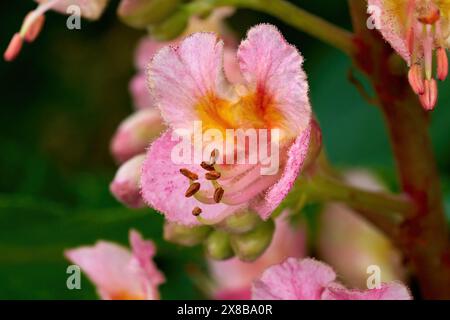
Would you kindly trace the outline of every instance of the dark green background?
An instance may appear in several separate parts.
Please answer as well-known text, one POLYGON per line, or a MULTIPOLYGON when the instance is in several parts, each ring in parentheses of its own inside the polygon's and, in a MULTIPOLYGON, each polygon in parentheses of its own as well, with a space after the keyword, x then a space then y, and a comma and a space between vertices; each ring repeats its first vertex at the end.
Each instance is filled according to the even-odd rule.
MULTIPOLYGON (((129 80, 134 72, 132 57, 136 41, 144 34, 124 26, 117 21, 114 11, 117 1, 113 1, 103 20, 95 23, 83 21, 81 31, 70 31, 65 28, 65 17, 49 12, 45 29, 35 44, 26 46, 17 61, 9 64, 0 62, 0 290, 0 299, 47 299, 96 298, 95 291, 85 278, 82 283, 82 290, 69 291, 66 287, 66 268, 68 264, 62 256, 63 249, 84 244, 91 244, 101 238, 127 244, 128 229, 134 227, 158 243, 157 263, 169 279, 162 287, 162 297, 166 299, 202 297, 190 275, 204 269, 201 250, 181 248, 164 242, 161 238, 162 217, 150 210, 133 211, 125 209, 109 195, 108 185, 117 169, 109 154, 109 141, 118 123, 133 110, 127 88, 129 80)), ((379 172, 394 189, 395 179, 390 150, 382 119, 378 111, 365 103, 346 78, 350 63, 346 57, 337 51, 268 17, 248 11, 239 11, 229 22, 241 37, 248 27, 259 22, 271 22, 277 24, 290 42, 295 43, 305 56, 305 68, 309 76, 313 107, 321 123, 328 152, 333 162, 340 167, 369 167, 379 172)), ((450 148, 447 143, 450 133, 450 80, 441 85, 439 105, 433 117, 432 134, 440 170, 444 182, 450 172, 450 148)), ((0 5, 0 48, 5 48, 12 34, 17 31, 25 14, 35 6, 31 0, 2 1, 0 5)), ((299 0, 302 6, 345 27, 349 27, 349 19, 345 0, 299 0)), ((450 212, 450 188, 446 187, 447 208, 450 212)))

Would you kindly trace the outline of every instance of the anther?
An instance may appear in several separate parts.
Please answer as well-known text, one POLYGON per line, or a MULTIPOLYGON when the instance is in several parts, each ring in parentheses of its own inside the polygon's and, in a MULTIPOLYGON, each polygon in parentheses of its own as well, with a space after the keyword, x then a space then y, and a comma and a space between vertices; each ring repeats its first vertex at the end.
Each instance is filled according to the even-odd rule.
POLYGON ((221 187, 217 187, 219 188, 215 189, 214 196, 214 200, 216 203, 220 203, 223 197, 224 193, 224 189, 221 187))
POLYGON ((185 194, 185 197, 191 197, 197 193, 200 189, 200 183, 194 183, 190 185, 185 194))
POLYGON ((425 90, 424 85, 424 81, 422 73, 422 68, 420 64, 415 64, 413 65, 412 65, 408 73, 408 79, 411 86, 413 90, 416 94, 421 95, 423 94, 425 90))
POLYGON ((183 169, 180 169, 180 173, 184 176, 193 181, 199 180, 198 179, 198 175, 196 173, 192 172, 189 170, 185 168, 181 168, 183 169))
POLYGON ((448 70, 449 66, 448 65, 448 58, 446 52, 446 51, 443 47, 439 47, 436 52, 437 68, 437 78, 442 81, 443 81, 447 78, 448 74, 448 70))
MULTIPOLYGON (((32 42, 37 38, 43 27, 45 21, 45 17, 44 15, 40 15, 34 20, 28 28, 28 29, 24 37, 27 42, 32 42)), ((33 13, 34 12, 30 12, 25 19, 25 21, 30 18, 30 17, 33 13)))
POLYGON ((18 55, 19 54, 23 44, 23 40, 20 34, 16 33, 11 40, 5 52, 4 53, 4 59, 9 62, 10 61, 14 60, 18 55))
POLYGON ((221 176, 220 172, 214 171, 210 171, 212 172, 208 172, 205 174, 205 178, 208 180, 218 180, 221 176))
POLYGON ((429 111, 434 109, 435 106, 437 102, 438 94, 437 83, 435 79, 430 79, 432 80, 425 80, 425 90, 424 94, 419 96, 421 103, 425 110, 429 111))
POLYGON ((219 151, 216 149, 215 149, 211 152, 210 159, 210 163, 211 165, 215 165, 218 157, 219 155, 219 151))
POLYGON ((192 212, 192 213, 194 216, 198 216, 202 213, 202 209, 198 207, 195 207, 192 212))
POLYGON ((206 162, 202 162, 200 165, 202 168, 208 171, 215 171, 215 169, 213 165, 209 164, 206 162))

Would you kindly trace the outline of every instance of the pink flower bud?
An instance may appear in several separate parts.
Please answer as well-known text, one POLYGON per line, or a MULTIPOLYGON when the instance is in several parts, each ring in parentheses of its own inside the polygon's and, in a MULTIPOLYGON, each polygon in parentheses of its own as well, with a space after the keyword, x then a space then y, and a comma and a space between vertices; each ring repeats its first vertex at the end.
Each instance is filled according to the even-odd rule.
POLYGON ((115 159, 120 163, 125 161, 136 155, 144 152, 148 146, 165 128, 158 109, 152 108, 138 111, 121 123, 111 142, 111 151, 115 159))
POLYGON ((140 177, 142 164, 145 158, 145 155, 138 155, 125 163, 120 167, 114 179, 110 185, 110 191, 118 201, 131 208, 139 208, 144 207, 144 203, 140 194, 140 177))

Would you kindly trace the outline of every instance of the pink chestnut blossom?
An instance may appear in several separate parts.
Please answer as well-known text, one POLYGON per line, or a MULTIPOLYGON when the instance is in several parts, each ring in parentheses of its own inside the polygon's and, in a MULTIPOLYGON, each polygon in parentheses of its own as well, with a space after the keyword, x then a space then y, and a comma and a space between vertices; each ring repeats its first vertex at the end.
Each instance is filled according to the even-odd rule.
POLYGON ((209 260, 209 264, 212 277, 216 284, 214 291, 214 298, 222 300, 251 300, 251 288, 252 282, 261 276, 264 270, 273 265, 283 262, 286 258, 291 257, 299 258, 306 256, 306 230, 302 227, 292 227, 287 219, 287 213, 276 219, 276 227, 272 242, 264 254, 254 262, 249 263, 241 261, 237 258, 224 261, 209 260))
POLYGON ((406 62, 410 68, 408 77, 413 90, 418 95, 423 106, 426 110, 431 110, 436 106, 438 94, 436 81, 433 77, 433 54, 436 54, 436 78, 443 81, 448 76, 448 61, 446 51, 449 45, 448 38, 450 34, 450 1, 444 0, 369 0, 368 5, 377 26, 384 37, 406 62))
POLYGON ((45 22, 45 13, 50 10, 54 10, 63 14, 72 13, 67 11, 70 6, 74 5, 80 8, 80 13, 85 19, 95 20, 99 18, 105 9, 108 2, 108 0, 34 0, 40 4, 36 9, 28 13, 24 20, 20 30, 12 38, 4 54, 4 59, 7 61, 12 61, 17 57, 21 50, 24 41, 29 42, 33 42, 38 36, 45 22))
POLYGON ((300 260, 293 258, 289 258, 285 262, 267 269, 259 280, 255 281, 252 290, 252 298, 258 300, 408 300, 412 299, 411 295, 407 287, 400 283, 394 282, 382 284, 380 288, 365 290, 351 290, 346 288, 341 284, 336 281, 336 275, 331 267, 321 262, 311 259, 306 259, 300 260))
POLYGON ((142 196, 148 204, 164 214, 167 220, 190 226, 198 225, 202 221, 219 221, 243 208, 256 212, 264 219, 268 219, 273 210, 280 204, 290 190, 302 167, 307 156, 310 139, 311 110, 308 97, 308 84, 302 66, 303 59, 295 47, 289 45, 276 28, 270 25, 260 25, 251 29, 246 40, 241 43, 237 55, 241 72, 245 80, 243 84, 231 84, 223 72, 223 42, 218 41, 216 35, 209 33, 196 33, 185 39, 177 46, 164 48, 154 58, 149 68, 149 79, 157 104, 170 129, 150 146, 141 176, 142 196), (220 130, 257 128, 280 129, 280 166, 277 175, 265 176, 260 174, 261 165, 242 165, 216 164, 214 169, 221 173, 221 178, 213 183, 205 178, 200 164, 178 165, 171 160, 171 152, 177 142, 172 140, 173 130, 182 129, 191 130, 195 121, 202 121, 206 127, 220 130), (189 180, 180 173, 181 168, 198 174, 198 181, 190 185, 189 180), (190 214, 190 210, 200 207, 202 211, 200 217, 190 214))
POLYGON ((73 263, 80 266, 80 267, 97 288, 98 293, 101 298, 107 300, 154 300, 159 299, 159 293, 158 286, 165 282, 163 274, 157 268, 152 260, 156 252, 154 244, 150 241, 145 241, 137 231, 131 229, 129 238, 132 250, 131 252, 120 245, 114 243, 103 241, 97 242, 94 246, 71 249, 65 252, 65 256, 73 263))

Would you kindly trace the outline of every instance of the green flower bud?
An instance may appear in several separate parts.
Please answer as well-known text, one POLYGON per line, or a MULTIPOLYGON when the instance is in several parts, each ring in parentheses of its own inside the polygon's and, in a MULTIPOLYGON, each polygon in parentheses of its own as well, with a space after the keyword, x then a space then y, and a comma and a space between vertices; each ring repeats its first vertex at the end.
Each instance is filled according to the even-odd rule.
POLYGON ((164 239, 170 242, 181 245, 190 247, 202 243, 206 238, 212 229, 208 226, 188 227, 179 224, 166 222, 164 226, 164 239))
POLYGON ((205 248, 207 255, 211 258, 215 260, 225 260, 231 258, 234 254, 232 249, 230 243, 229 235, 225 232, 220 230, 216 230, 210 234, 208 238, 205 243, 205 248))
POLYGON ((149 26, 149 31, 154 38, 159 41, 169 41, 174 39, 180 36, 186 29, 188 25, 189 20, 189 16, 184 10, 180 10, 171 16, 166 20, 160 24, 153 26, 149 26))
POLYGON ((236 235, 232 235, 230 240, 233 250, 240 260, 247 262, 251 262, 255 260, 261 256, 269 246, 272 240, 273 235, 275 228, 274 221, 270 220, 260 224, 255 229, 250 232, 244 234, 236 235))
POLYGON ((224 220, 218 227, 230 233, 235 234, 240 234, 247 233, 254 229, 256 226, 262 222, 261 218, 255 213, 250 211, 244 210, 233 215, 224 220))
POLYGON ((122 0, 119 5, 117 14, 125 24, 135 28, 145 28, 150 25, 154 24, 158 24, 162 22, 173 14, 180 4, 182 0, 122 0))

